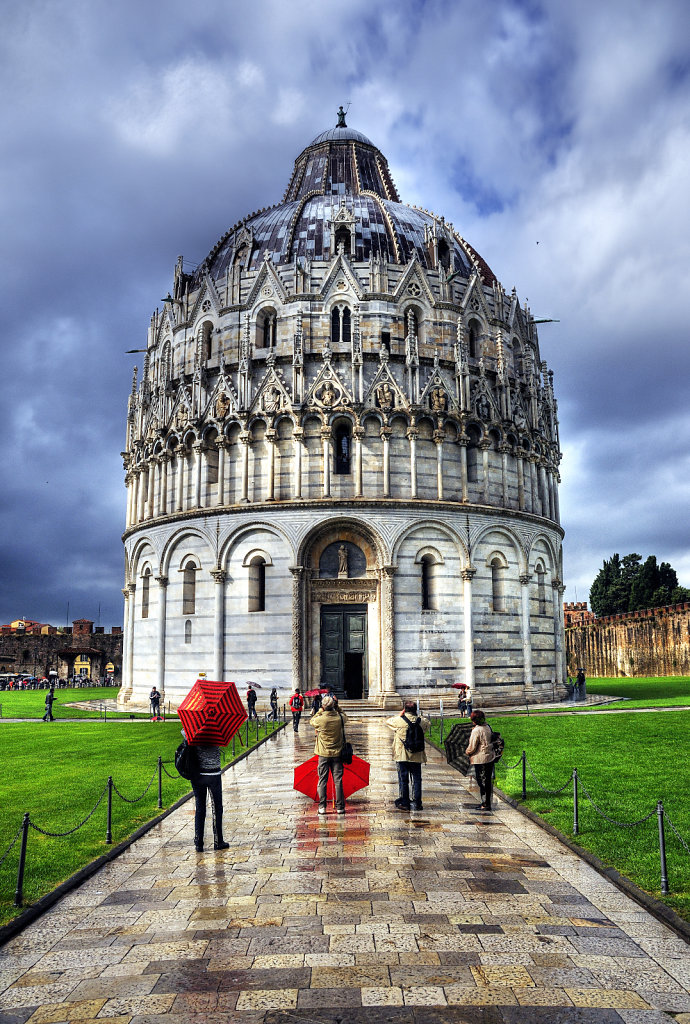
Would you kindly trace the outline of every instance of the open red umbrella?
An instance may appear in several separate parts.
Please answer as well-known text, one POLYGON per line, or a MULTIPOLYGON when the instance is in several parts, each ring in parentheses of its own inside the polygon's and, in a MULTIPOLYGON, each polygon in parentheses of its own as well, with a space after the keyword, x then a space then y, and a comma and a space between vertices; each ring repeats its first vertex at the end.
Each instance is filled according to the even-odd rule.
POLYGON ((454 685, 453 683, 451 688, 466 689, 464 690, 469 689, 469 688, 468 684, 462 683, 455 683, 454 685))
MULTIPOLYGON (((293 788, 314 800, 318 800, 318 754, 314 756, 305 762, 295 767, 293 788)), ((344 765, 343 782, 343 788, 345 799, 355 792, 369 785, 370 764, 359 757, 353 756, 352 764, 344 765)), ((332 776, 329 772, 327 791, 327 800, 335 800, 335 794, 332 776)))
POLYGON ((326 688, 317 688, 305 691, 304 696, 309 697, 313 697, 317 695, 323 695, 329 693, 329 690, 326 688))
POLYGON ((236 687, 235 683, 198 679, 178 708, 178 714, 183 726, 188 744, 208 744, 220 746, 226 746, 248 717, 236 687))

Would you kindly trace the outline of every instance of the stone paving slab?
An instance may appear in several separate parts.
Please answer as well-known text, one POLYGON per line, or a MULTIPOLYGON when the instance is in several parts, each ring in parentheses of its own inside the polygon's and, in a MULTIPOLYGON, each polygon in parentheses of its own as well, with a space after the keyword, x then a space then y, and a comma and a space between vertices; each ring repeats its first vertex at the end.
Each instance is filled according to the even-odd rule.
POLYGON ((371 786, 350 798, 345 817, 317 815, 316 805, 291 789, 293 767, 312 755, 313 733, 306 721, 297 735, 287 729, 224 775, 226 851, 197 854, 193 848, 193 805, 186 804, 0 949, 0 1024, 55 1024, 98 1021, 113 1024, 284 1024, 299 1021, 329 1024, 655 1024, 690 1018, 690 947, 565 847, 516 811, 500 803, 492 816, 472 810, 477 793, 431 749, 424 773, 424 811, 396 812, 397 780, 389 732, 381 720, 370 718, 347 726, 356 752, 371 762, 371 786))

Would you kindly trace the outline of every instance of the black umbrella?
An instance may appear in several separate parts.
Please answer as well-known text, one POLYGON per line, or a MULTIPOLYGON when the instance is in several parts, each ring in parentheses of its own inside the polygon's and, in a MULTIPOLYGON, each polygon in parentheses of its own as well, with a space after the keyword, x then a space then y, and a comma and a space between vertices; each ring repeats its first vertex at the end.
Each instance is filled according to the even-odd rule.
POLYGON ((469 738, 474 726, 471 722, 461 722, 454 725, 444 742, 445 750, 448 764, 466 776, 470 767, 470 761, 465 752, 469 742, 469 738))

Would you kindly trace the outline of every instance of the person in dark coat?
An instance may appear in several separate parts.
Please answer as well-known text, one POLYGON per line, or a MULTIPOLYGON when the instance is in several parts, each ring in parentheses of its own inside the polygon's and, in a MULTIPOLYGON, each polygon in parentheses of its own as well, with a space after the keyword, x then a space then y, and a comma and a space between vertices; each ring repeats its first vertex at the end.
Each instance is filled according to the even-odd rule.
POLYGON ((257 695, 251 684, 249 685, 246 696, 248 711, 248 720, 257 719, 258 721, 258 716, 256 712, 256 707, 257 695))
POLYGON ((189 747, 193 753, 194 767, 190 779, 195 798, 195 816, 194 843, 196 852, 203 852, 204 832, 206 813, 207 794, 211 795, 214 844, 214 850, 228 849, 229 844, 224 841, 222 829, 223 810, 220 748, 214 745, 196 744, 189 747))
POLYGON ((45 713, 42 720, 46 722, 50 722, 54 721, 54 717, 52 713, 52 706, 55 701, 55 697, 54 690, 51 688, 48 692, 45 698, 45 713))
POLYGON ((322 705, 322 695, 317 693, 313 698, 312 705, 312 717, 321 709, 322 705))
POLYGON ((160 718, 160 705, 161 695, 155 685, 149 695, 152 717, 156 719, 160 718))
POLYGON ((278 720, 278 697, 277 688, 273 687, 269 698, 273 722, 278 720))

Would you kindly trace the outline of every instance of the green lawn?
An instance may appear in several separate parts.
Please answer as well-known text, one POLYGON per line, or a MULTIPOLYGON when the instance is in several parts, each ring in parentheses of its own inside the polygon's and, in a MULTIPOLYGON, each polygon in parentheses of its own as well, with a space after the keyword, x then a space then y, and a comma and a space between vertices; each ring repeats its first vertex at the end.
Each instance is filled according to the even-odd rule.
MULTIPOLYGON (((686 843, 690 846, 690 760, 687 755, 690 732, 690 713, 682 711, 623 716, 491 717, 490 724, 503 735, 506 745, 503 761, 497 770, 497 786, 519 800, 522 792, 521 767, 507 770, 506 766, 516 762, 525 748, 529 767, 546 789, 558 789, 568 780, 574 767, 595 802, 607 815, 620 822, 631 822, 653 811, 659 798, 686 843)), ((571 784, 559 797, 543 793, 529 772, 527 778, 527 805, 556 828, 635 881, 641 887, 661 899, 657 820, 654 814, 649 821, 634 828, 616 828, 594 812, 581 787, 579 800, 580 832, 573 838, 573 801, 571 784)), ((663 899, 685 918, 690 920, 690 857, 667 825, 666 832, 668 866, 671 894, 663 899)), ((439 742, 438 720, 432 725, 432 738, 439 742)), ((453 722, 447 718, 443 726, 446 735, 453 722)))
POLYGON ((690 705, 690 677, 642 677, 638 678, 592 678, 587 681, 587 689, 590 694, 622 697, 626 698, 625 704, 618 702, 610 707, 619 708, 623 706, 627 709, 639 707, 665 707, 683 705, 690 705))
MULTIPOLYGON (((101 716, 99 710, 90 710, 68 707, 69 703, 88 700, 116 700, 119 691, 117 687, 61 688, 55 691, 56 702, 52 705, 54 718, 97 718, 101 716)), ((42 718, 45 712, 45 698, 48 690, 32 690, 12 691, 0 691, 0 707, 2 711, 2 718, 8 719, 17 718, 42 718)), ((130 718, 130 713, 107 712, 108 716, 130 718)))
MULTIPOLYGON (((1 859, 28 810, 32 821, 47 831, 58 832, 75 827, 91 810, 104 789, 109 774, 118 788, 129 800, 139 796, 157 772, 157 757, 170 761, 180 740, 180 722, 152 723, 142 720, 125 724, 91 723, 56 723, 49 727, 41 723, 6 723, 0 726, 0 851, 1 859)), ((89 822, 69 838, 47 838, 30 829, 24 893, 26 904, 31 903, 109 848, 105 845, 106 805, 105 798, 89 822)), ((114 796, 112 822, 113 844, 117 843, 158 812, 156 777, 146 796, 138 803, 129 804, 114 796)), ((20 912, 13 906, 19 848, 17 843, 0 868, 0 925, 20 912)), ((188 781, 163 775, 163 806, 168 807, 191 787, 188 781)), ((256 743, 256 730, 250 729, 250 746, 256 743)), ((232 760, 232 745, 225 750, 226 760, 232 760)), ((236 742, 236 755, 247 749, 236 742)), ((166 767, 174 775, 174 764, 166 767)), ((266 735, 261 727, 259 740, 266 735)))

